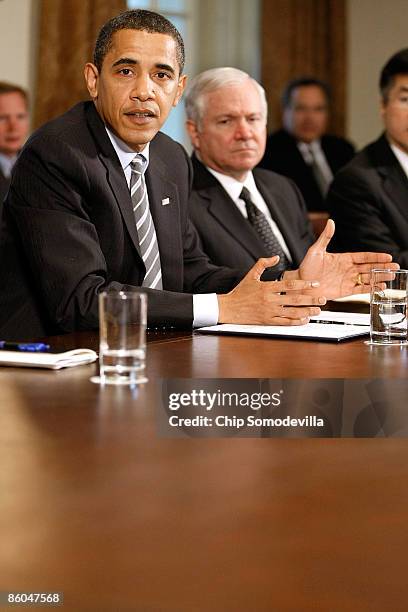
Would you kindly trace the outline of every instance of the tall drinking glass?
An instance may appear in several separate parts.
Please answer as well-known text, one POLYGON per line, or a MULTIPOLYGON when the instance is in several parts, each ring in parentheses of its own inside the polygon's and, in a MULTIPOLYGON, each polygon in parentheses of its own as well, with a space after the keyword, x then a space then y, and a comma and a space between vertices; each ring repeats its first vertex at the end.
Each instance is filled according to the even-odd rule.
POLYGON ((93 381, 103 384, 116 385, 128 385, 139 384, 147 381, 145 374, 146 350, 147 295, 140 291, 115 291, 103 292, 99 294, 99 318, 100 340, 99 357, 100 377, 93 381))
POLYGON ((407 335, 408 331, 407 322, 407 290, 408 270, 384 270, 374 269, 371 273, 371 286, 370 315, 371 321, 370 332, 371 344, 380 345, 401 345, 407 343, 407 335))

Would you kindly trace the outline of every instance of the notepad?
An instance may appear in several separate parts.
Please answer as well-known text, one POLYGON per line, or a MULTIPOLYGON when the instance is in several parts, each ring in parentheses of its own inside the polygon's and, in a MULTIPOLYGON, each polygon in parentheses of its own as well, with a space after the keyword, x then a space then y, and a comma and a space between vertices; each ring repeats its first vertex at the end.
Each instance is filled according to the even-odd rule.
POLYGON ((88 364, 96 361, 98 356, 96 352, 90 349, 75 349, 70 351, 59 353, 54 353, 42 352, 34 353, 4 350, 0 351, 0 366, 30 367, 51 369, 56 370, 69 367, 73 367, 79 365, 88 364))

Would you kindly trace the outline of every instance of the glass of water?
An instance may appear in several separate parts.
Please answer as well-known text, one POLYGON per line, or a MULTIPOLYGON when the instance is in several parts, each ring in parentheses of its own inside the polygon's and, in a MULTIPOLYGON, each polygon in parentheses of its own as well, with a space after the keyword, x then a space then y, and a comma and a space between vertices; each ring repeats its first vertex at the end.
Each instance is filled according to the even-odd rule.
POLYGON ((407 335, 408 331, 407 322, 407 306, 408 270, 384 270, 374 269, 371 273, 370 326, 370 343, 377 345, 398 345, 407 344, 407 335))
POLYGON ((99 358, 100 376, 91 379, 95 382, 112 385, 132 385, 147 382, 145 374, 146 350, 147 294, 138 290, 132 291, 111 291, 99 293, 99 323, 100 335, 99 358))

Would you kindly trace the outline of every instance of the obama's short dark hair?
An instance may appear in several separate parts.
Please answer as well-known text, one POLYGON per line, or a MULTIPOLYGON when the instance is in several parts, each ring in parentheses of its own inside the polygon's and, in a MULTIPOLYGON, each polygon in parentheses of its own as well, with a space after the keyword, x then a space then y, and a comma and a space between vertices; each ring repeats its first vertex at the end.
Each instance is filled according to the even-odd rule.
POLYGON ((94 50, 93 61, 100 73, 104 59, 112 45, 112 38, 115 32, 124 29, 131 29, 168 35, 173 38, 176 44, 176 54, 180 72, 182 74, 184 67, 185 57, 184 42, 179 32, 176 28, 168 19, 161 15, 151 11, 139 9, 124 12, 111 19, 101 28, 96 41, 94 50))

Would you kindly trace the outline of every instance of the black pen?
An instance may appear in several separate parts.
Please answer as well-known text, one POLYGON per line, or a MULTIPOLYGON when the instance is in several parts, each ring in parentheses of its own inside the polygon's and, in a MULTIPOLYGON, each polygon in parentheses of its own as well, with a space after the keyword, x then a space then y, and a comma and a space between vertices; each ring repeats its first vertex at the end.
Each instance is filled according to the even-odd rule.
POLYGON ((355 326, 370 327, 370 324, 362 323, 357 323, 340 321, 328 320, 321 320, 323 319, 315 320, 311 319, 310 323, 325 324, 342 325, 355 326))
POLYGON ((50 349, 50 345, 42 343, 24 343, 14 342, 0 341, 0 350, 7 350, 27 352, 45 352, 50 349))

